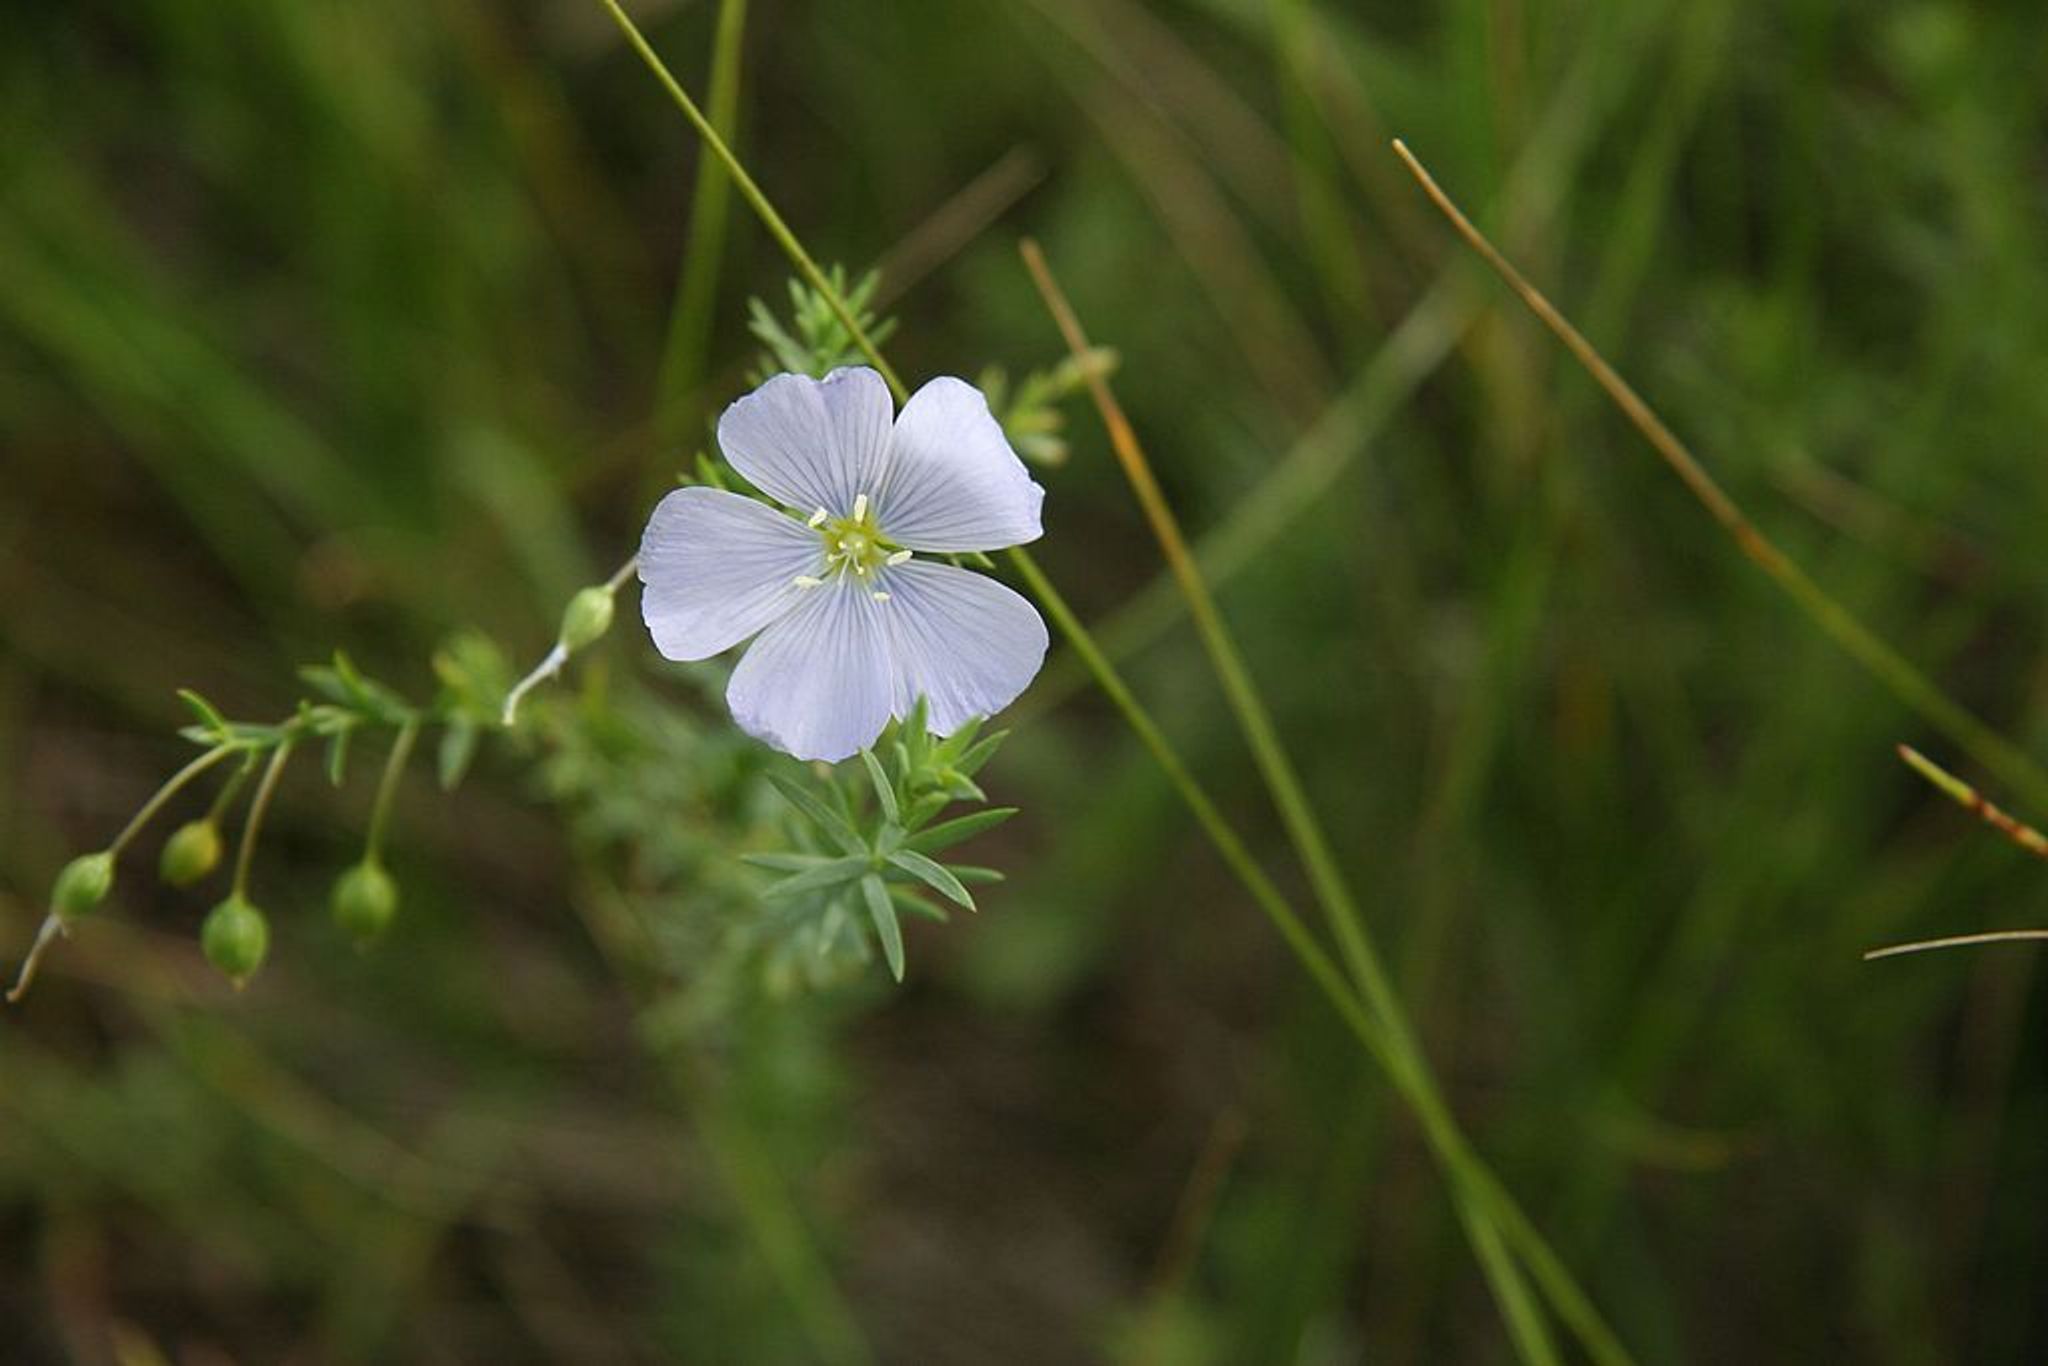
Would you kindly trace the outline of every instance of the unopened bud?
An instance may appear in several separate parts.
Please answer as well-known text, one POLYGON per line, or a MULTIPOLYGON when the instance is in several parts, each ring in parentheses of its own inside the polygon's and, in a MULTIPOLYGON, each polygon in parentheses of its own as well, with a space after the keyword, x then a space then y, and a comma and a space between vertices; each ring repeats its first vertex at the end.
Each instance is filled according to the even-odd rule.
POLYGON ((201 932, 201 945, 207 959, 239 988, 261 967, 267 953, 269 934, 266 918, 238 892, 216 905, 204 920, 201 932))
POLYGON ((177 829, 164 844, 160 860, 160 875, 167 884, 180 887, 191 885, 203 878, 217 866, 222 853, 222 839, 217 824, 209 818, 188 822, 177 829))
POLYGON ((368 857, 348 870, 335 883, 330 900, 331 912, 336 923, 362 944, 381 936, 396 915, 399 899, 396 884, 379 862, 368 857))
POLYGON ((114 870, 112 853, 103 851, 76 857, 63 868, 55 881, 51 896, 51 911, 60 921, 70 922, 92 911, 103 902, 111 888, 114 870))
POLYGON ((558 639, 560 644, 567 652, 574 653, 592 644, 608 631, 613 619, 614 609, 612 589, 602 586, 591 586, 581 590, 572 597, 564 613, 558 639))

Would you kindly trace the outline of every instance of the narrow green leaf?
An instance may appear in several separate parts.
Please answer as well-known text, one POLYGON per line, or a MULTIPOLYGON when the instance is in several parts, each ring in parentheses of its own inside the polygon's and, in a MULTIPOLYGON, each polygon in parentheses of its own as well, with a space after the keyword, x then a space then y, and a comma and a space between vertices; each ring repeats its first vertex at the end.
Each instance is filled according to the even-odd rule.
POLYGON ((903 980, 905 971, 903 942, 894 904, 879 874, 870 872, 861 879, 861 888, 868 911, 892 974, 899 983, 903 980))
POLYGON ((943 924, 950 922, 950 914, 945 907, 929 900, 911 888, 900 884, 890 884, 888 888, 891 899, 899 909, 911 914, 943 924))
POLYGON ((944 866, 964 884, 986 884, 1006 881, 1006 874, 999 870, 983 866, 950 864, 944 866))
POLYGON ((911 836, 908 842, 909 847, 925 854, 936 854, 1006 821, 1019 810, 1014 807, 995 807, 942 822, 911 836))
POLYGON ((337 649, 333 656, 333 671, 350 694, 360 699, 366 692, 364 679, 344 651, 337 649))
POLYGON ((951 804, 953 800, 948 794, 941 792, 930 792, 918 797, 911 802, 905 813, 903 824, 906 829, 912 831, 919 830, 951 804))
POLYGON ((829 856, 794 853, 750 853, 741 855, 742 861, 757 867, 786 872, 801 872, 830 863, 837 863, 839 859, 829 856))
POLYGON ((307 665, 299 667, 298 674, 301 680, 323 697, 337 704, 345 706, 352 705, 355 700, 345 679, 332 668, 322 665, 307 665))
POLYGON ((953 765, 954 770, 965 777, 972 778, 993 756, 1008 736, 1009 731, 1001 731, 984 738, 967 750, 953 765))
POLYGON ((465 774, 474 756, 479 740, 479 732, 475 723, 468 718, 458 716, 449 721, 441 739, 438 752, 438 769, 440 785, 444 791, 453 790, 465 774))
POLYGON ((225 717, 209 702, 194 690, 187 688, 177 690, 177 695, 195 715, 201 727, 212 736, 225 739, 229 731, 229 724, 225 717))
POLYGON ((893 866, 917 878, 959 905, 971 911, 976 909, 973 899, 959 879, 939 863, 913 850, 903 849, 889 855, 888 862, 893 866))
POLYGON ((945 784, 944 790, 955 800, 969 800, 986 803, 987 799, 985 792, 970 778, 956 771, 949 770, 943 776, 945 784))
POLYGON ((815 825, 853 852, 865 848, 858 834, 849 821, 796 781, 779 772, 770 771, 767 776, 776 789, 815 825))
POLYGON ((329 738, 325 758, 326 772, 331 785, 337 787, 341 786, 344 780, 348 747, 353 732, 353 728, 342 728, 333 732, 329 738))
POLYGON ((900 823, 901 815, 897 796, 893 785, 880 762, 870 749, 861 749, 860 755, 886 819, 893 824, 900 823))
POLYGON ((958 766, 958 757, 970 748, 986 721, 986 717, 976 716, 968 719, 946 739, 940 747, 939 754, 949 766, 958 766))
POLYGON ((766 899, 782 900, 807 893, 836 887, 852 882, 868 868, 866 860, 850 857, 831 861, 805 871, 796 873, 771 885, 763 894, 766 899))

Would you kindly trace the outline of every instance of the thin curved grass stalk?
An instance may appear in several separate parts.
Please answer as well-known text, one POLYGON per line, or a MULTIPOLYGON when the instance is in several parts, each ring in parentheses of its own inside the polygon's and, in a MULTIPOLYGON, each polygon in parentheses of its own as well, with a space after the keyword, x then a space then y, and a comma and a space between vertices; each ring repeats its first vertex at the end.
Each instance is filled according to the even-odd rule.
POLYGON ((2012 942, 2048 941, 2048 929, 2015 929, 2009 930, 1984 932, 1919 941, 1914 941, 1867 951, 1862 956, 1865 961, 1948 948, 2012 942))
POLYGON ((1901 702, 2030 803, 2048 810, 2048 770, 1945 693, 1936 684, 1852 614, 1762 533, 1684 444, 1575 326, 1518 270, 1466 216, 1400 139, 1392 148, 1453 228, 1568 350, 1748 558, 1759 566, 1795 603, 1806 616, 1901 702))
MULTIPOLYGON (((1025 555, 1016 561, 1022 577, 1172 784, 1221 855, 1362 1046, 1396 1080, 1397 1088, 1414 1102, 1402 1080, 1409 1076, 1409 1060, 1395 1051, 1382 1024, 1368 1012, 1334 960, 1256 861, 1141 703, 1135 697, 1034 561, 1025 555)), ((1557 1359, 1515 1268, 1498 1255, 1498 1229, 1468 1222, 1475 1248, 1524 1358, 1533 1362, 1557 1359)), ((1428 1110, 1417 1104, 1417 1115, 1426 1135, 1474 1168, 1478 1165, 1445 1109, 1428 1110)), ((1474 1174, 1474 1185, 1483 1188, 1492 1177, 1482 1170, 1474 1174)), ((1609 1356, 1594 1353, 1604 1361, 1628 1361, 1625 1351, 1609 1356)), ((1459 1202, 1460 1218, 1469 1218, 1469 1205, 1459 1202)))
MULTIPOLYGON (((1976 789, 1911 746, 1901 743, 1896 747, 1900 758, 1931 784, 2024 851, 2048 860, 2048 837, 1991 802, 1976 789)), ((1866 961, 1938 949, 2000 943, 2048 940, 2048 929, 2012 929, 1943 937, 1893 945, 1867 951, 1862 956, 1866 961)))
MULTIPOLYGON (((140 808, 106 849, 109 858, 117 858, 122 851, 179 791, 234 752, 232 746, 216 745, 187 763, 162 785, 140 808)), ((3 997, 7 1004, 15 1004, 24 998, 34 981, 42 960, 56 940, 69 932, 54 908, 43 920, 12 985, 3 997)))
POLYGON ((708 150, 730 176, 735 187, 806 282, 831 308, 835 317, 888 384, 899 403, 908 397, 908 389, 880 352, 836 288, 801 243, 731 149, 727 141, 673 75, 617 0, 599 0, 615 21, 629 43, 695 129, 708 150))
MULTIPOLYGON (((688 236, 660 370, 657 431, 668 445, 680 445, 687 430, 690 405, 702 382, 711 342, 718 278, 729 214, 731 179, 717 158, 700 159, 691 200, 688 236)), ((709 121, 730 139, 737 123, 747 5, 745 0, 721 0, 715 29, 707 98, 709 121)))
MULTIPOLYGON (((1417 1053, 1391 1045, 1384 1022, 1361 1005, 1332 960, 1255 862, 1213 803, 1026 550, 1016 546, 1005 553, 1121 711, 1218 848, 1357 1037, 1402 1085, 1430 1139, 1450 1168, 1463 1174, 1454 1189, 1505 1193, 1479 1163, 1441 1103, 1427 1104, 1431 1090, 1412 1084, 1417 1053)), ((600 0, 641 58, 730 173, 741 194, 810 286, 824 298, 848 334, 901 401, 909 392, 854 313, 616 0, 600 0)), ((1459 1206, 1520 1353, 1532 1363, 1558 1360, 1542 1320, 1500 1238, 1485 1204, 1461 1202, 1459 1206)), ((1610 1352, 1589 1341, 1589 1349, 1602 1361, 1627 1361, 1628 1355, 1609 1336, 1610 1352)))
MULTIPOLYGON (((1241 652, 1219 610, 1175 516, 1158 485, 1144 450, 1105 377, 1093 374, 1088 384, 1119 462, 1161 546, 1230 703, 1355 980, 1387 1036, 1395 1083, 1417 1112, 1460 1197, 1460 1211, 1481 1261, 1493 1265, 1496 1254, 1493 1197, 1506 1193, 1478 1181, 1480 1164, 1463 1138, 1430 1071, 1359 908, 1241 652)), ((1605 1361, 1626 1357, 1617 1340, 1543 1244, 1540 1255, 1550 1276, 1562 1275, 1560 1312, 1585 1331, 1587 1349, 1605 1361)), ((1019 249, 1048 308, 1073 354, 1086 354, 1091 343, 1035 242, 1026 239, 1019 249)), ((1518 1271, 1505 1262, 1495 1288, 1513 1325, 1518 1271)), ((1543 1242, 1526 1220, 1518 1222, 1522 1241, 1543 1242)))
POLYGON ((1902 743, 1897 746, 1899 757, 1931 784, 2025 851, 2038 857, 2048 858, 2048 837, 2030 825, 2019 820, 1985 798, 1978 790, 1910 746, 1902 743))

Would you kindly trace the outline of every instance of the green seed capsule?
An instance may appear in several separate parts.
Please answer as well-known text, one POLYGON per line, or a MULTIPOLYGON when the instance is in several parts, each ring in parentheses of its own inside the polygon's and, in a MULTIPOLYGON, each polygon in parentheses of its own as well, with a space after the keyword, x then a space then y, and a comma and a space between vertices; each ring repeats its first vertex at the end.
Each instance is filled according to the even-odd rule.
POLYGON ((381 936, 396 915, 399 898, 395 883, 380 863, 369 857, 345 872, 335 883, 330 900, 331 912, 336 923, 361 943, 367 943, 381 936))
POLYGON ((614 609, 612 591, 602 586, 591 586, 581 590, 573 596, 564 613, 558 640, 564 650, 573 654, 593 643, 607 632, 612 622, 614 609))
POLYGON ((112 885, 114 868, 112 853, 103 851, 76 857, 64 867, 55 881, 51 896, 51 911, 59 920, 68 922, 91 912, 104 901, 112 885))
POLYGON ((167 884, 181 887, 190 885, 205 877, 219 864, 223 846, 218 826, 209 818, 189 822, 179 827, 164 844, 160 860, 160 875, 167 884))
POLYGON ((267 953, 269 933, 266 919, 261 912, 238 893, 215 905, 205 920, 201 932, 202 949, 209 961, 239 988, 261 967, 267 953))

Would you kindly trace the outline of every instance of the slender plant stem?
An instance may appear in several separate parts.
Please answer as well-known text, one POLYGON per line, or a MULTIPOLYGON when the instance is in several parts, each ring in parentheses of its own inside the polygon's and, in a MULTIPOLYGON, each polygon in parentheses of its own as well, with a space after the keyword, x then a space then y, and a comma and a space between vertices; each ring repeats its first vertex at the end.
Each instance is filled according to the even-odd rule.
POLYGON ((615 593, 629 579, 638 571, 641 557, 636 553, 619 566, 607 580, 604 585, 607 591, 615 593))
POLYGON ((1562 343, 1749 559, 1763 569, 1812 621, 1904 704, 2037 808, 2048 809, 2048 771, 1953 699, 1861 622, 1762 533, 1691 452, 1596 349, 1490 241, 1457 206, 1402 141, 1396 139, 1391 145, 1430 199, 1458 233, 1562 343))
POLYGON ((2048 929, 2029 928, 1976 933, 1905 943, 1867 951, 1862 956, 1866 961, 1952 947, 1968 946, 1998 943, 2039 941, 2048 940, 2048 929))
MULTIPOLYGON (((688 229, 688 243, 681 267, 660 375, 657 415, 661 439, 672 444, 682 440, 687 407, 703 379, 710 343, 732 182, 724 165, 707 153, 697 166, 688 229)), ((729 144, 737 124, 747 0, 721 0, 714 35, 707 98, 709 122, 729 144)))
MULTIPOLYGON (((1359 1003, 1339 969, 1262 871, 1135 697, 1025 549, 1018 547, 1007 552, 1014 565, 1148 749, 1230 865, 1362 1044, 1381 1061, 1411 1103, 1447 1163, 1458 1170, 1482 1170, 1432 1089, 1417 1084, 1412 1055, 1391 1049, 1380 1022, 1359 1003)), ((600 0, 626 35, 627 40, 730 173, 743 196, 810 286, 823 297, 850 337, 902 401, 908 391, 865 330, 766 197, 615 0, 600 0)), ((1538 1363, 1554 1359, 1513 1267, 1483 1252, 1482 1263, 1500 1268, 1508 1290, 1503 1306, 1516 1342, 1538 1363)), ((1618 1350, 1602 1360, 1627 1361, 1618 1350)), ((1468 1176, 1482 1190, 1489 1185, 1468 1176)))
POLYGON ((2041 858, 2048 858, 2048 838, 2032 826, 2014 817, 1982 795, 1979 791, 1909 745, 1899 744, 1896 749, 1901 759, 1932 785, 2026 852, 2041 858))
MULTIPOLYGON (((168 779, 143 805, 103 852, 109 860, 117 858, 124 847, 134 839, 167 802, 186 786, 236 750, 236 745, 217 745, 191 760, 168 779)), ((69 931, 54 908, 44 919, 5 999, 10 1005, 22 999, 35 979, 41 961, 55 940, 69 931)))
MULTIPOLYGON (((541 659, 506 695, 500 713, 500 724, 508 729, 516 723, 519 709, 525 698, 533 689, 556 676, 567 665, 572 652, 566 640, 558 638, 541 659)), ((607 594, 614 594, 639 568, 639 556, 636 552, 617 568, 601 586, 607 594)))
POLYGON ((907 397, 907 388, 881 354, 846 303, 732 151, 723 137, 668 69, 617 0, 601 0, 632 47, 692 125, 714 157, 722 164, 744 199, 813 290, 825 300, 839 322, 887 382, 899 401, 907 397))
MULTIPOLYGON (((1989 801, 1975 788, 1907 744, 1896 746, 1901 759, 1932 785, 2022 849, 2037 857, 2048 858, 2048 836, 1989 801)), ((1894 945, 1871 950, 1862 955, 1865 961, 1937 949, 1988 944, 2048 940, 2048 929, 2013 929, 1943 937, 1894 945)))
MULTIPOLYGON (((754 1145, 742 1134, 736 1144, 727 1124, 699 1110, 700 1127, 763 1252, 776 1267, 815 1343, 829 1359, 856 1364, 870 1358, 858 1327, 818 1253, 809 1244, 802 1225, 775 1184, 773 1172, 754 1158, 754 1145)), ((900 400, 908 393, 845 303, 732 152, 723 137, 679 84, 616 0, 601 0, 631 45, 685 115, 755 213, 814 290, 818 291, 900 400)), ((637 556, 612 577, 612 587, 622 584, 637 565, 637 556)))
MULTIPOLYGON (((1349 889, 1233 636, 1225 625, 1176 518, 1165 499, 1136 435, 1102 373, 1090 370, 1087 384, 1115 453, 1187 603, 1189 613, 1282 819, 1355 979, 1391 1034, 1404 1040, 1408 1033, 1405 1018, 1349 889)), ((1034 240, 1021 242, 1020 251, 1072 354, 1085 356, 1092 345, 1034 240)))
POLYGON ((420 727, 419 717, 411 716, 401 725, 386 760, 373 802, 366 841, 365 860, 372 863, 379 862, 384 837, 399 778, 408 760, 420 727))
POLYGON ((296 743, 295 739, 284 739, 273 750, 252 800, 244 825, 231 884, 231 897, 244 898, 262 822, 286 763, 296 743))
POLYGON ((218 745, 193 759, 169 778, 135 814, 107 848, 106 853, 117 857, 124 847, 133 840, 166 803, 187 785, 233 752, 234 746, 218 745))
MULTIPOLYGON (((1154 531, 1298 853, 1360 989, 1385 1029, 1401 1085, 1458 1190, 1461 1216, 1526 1356, 1532 1339, 1529 1325, 1517 1318, 1526 1293, 1514 1268, 1497 1258, 1496 1197, 1506 1195, 1495 1182, 1478 1180, 1484 1169, 1463 1138, 1435 1082, 1349 888, 1243 658, 1215 603, 1134 431, 1104 377, 1091 374, 1090 389, 1120 463, 1154 531)), ((1539 1248, 1530 1261, 1542 1261, 1545 1288, 1558 1290, 1558 1311, 1583 1337, 1589 1350, 1609 1361, 1627 1355, 1536 1231, 1516 1210, 1516 1242, 1539 1248)), ((1072 354, 1087 353, 1090 340, 1036 244, 1027 240, 1020 250, 1072 354)))
POLYGON ((254 767, 255 752, 251 751, 246 754, 243 762, 227 779, 221 786, 209 808, 207 819, 216 824, 222 820, 254 767))

